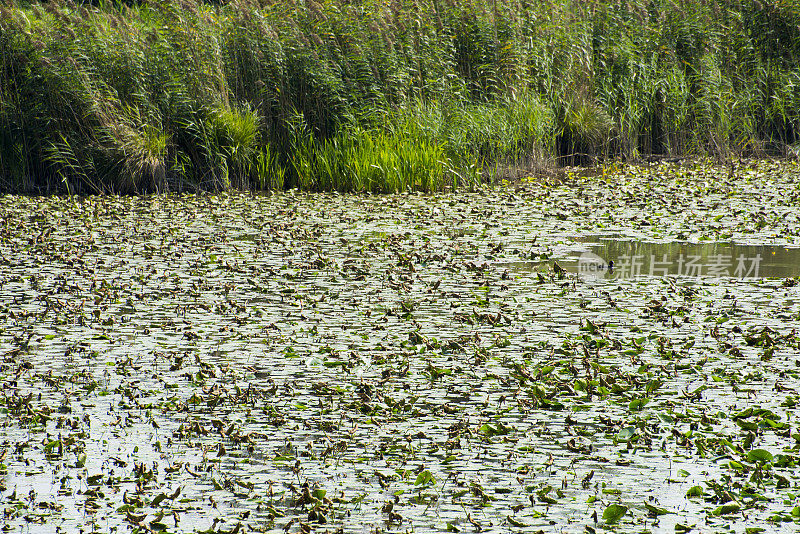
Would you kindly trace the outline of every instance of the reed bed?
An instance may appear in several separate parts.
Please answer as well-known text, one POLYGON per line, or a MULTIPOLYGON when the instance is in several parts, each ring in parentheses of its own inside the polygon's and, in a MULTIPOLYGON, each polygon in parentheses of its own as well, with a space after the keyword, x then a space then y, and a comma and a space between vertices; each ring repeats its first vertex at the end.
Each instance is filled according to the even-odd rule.
POLYGON ((31 4, 11 0, 0 7, 0 189, 7 191, 134 192, 178 190, 269 189, 293 188, 377 192, 472 187, 501 175, 497 169, 545 164, 581 164, 611 158, 634 160, 649 156, 710 156, 720 158, 796 153, 800 132, 800 7, 789 0, 595 0, 522 1, 386 0, 236 0, 223 4, 181 0, 79 4, 63 0, 31 4))

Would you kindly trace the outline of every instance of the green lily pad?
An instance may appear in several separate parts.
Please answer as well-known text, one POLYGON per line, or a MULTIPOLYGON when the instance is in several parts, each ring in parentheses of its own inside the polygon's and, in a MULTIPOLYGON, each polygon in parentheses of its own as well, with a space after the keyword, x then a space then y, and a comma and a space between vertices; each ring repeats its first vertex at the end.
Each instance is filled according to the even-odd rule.
POLYGON ((618 522, 628 511, 628 507, 622 505, 616 504, 610 504, 604 511, 602 516, 604 521, 609 524, 614 524, 618 522))

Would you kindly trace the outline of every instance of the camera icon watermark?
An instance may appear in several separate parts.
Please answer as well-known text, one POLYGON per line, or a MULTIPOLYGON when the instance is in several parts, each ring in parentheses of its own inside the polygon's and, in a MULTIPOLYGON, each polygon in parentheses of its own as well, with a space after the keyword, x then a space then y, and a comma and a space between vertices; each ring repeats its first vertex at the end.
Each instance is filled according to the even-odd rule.
POLYGON ((577 273, 582 279, 589 280, 594 280, 606 277, 609 273, 613 273, 613 262, 610 263, 601 257, 591 252, 585 252, 578 258, 577 273))

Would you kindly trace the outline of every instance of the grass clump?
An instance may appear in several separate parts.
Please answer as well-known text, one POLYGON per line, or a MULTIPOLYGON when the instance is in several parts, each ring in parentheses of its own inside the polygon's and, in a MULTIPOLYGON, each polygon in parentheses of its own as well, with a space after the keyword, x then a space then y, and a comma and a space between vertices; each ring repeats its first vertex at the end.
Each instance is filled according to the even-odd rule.
POLYGON ((489 180, 504 169, 544 162, 582 163, 610 157, 634 159, 649 155, 730 157, 788 153, 800 138, 800 10, 792 2, 737 0, 723 2, 651 0, 560 0, 553 2, 420 0, 300 1, 279 2, 236 0, 222 5, 191 0, 150 0, 129 5, 100 2, 95 7, 59 0, 43 4, 6 3, 0 10, 0 189, 13 190, 131 191, 185 189, 309 188, 363 191, 428 190, 489 180))
POLYGON ((443 148, 424 137, 418 137, 411 134, 376 131, 356 130, 337 135, 315 147, 307 155, 310 161, 302 163, 301 187, 313 190, 338 190, 384 192, 411 190, 433 191, 441 189, 445 184, 460 185, 463 181, 451 159, 447 157, 443 148))

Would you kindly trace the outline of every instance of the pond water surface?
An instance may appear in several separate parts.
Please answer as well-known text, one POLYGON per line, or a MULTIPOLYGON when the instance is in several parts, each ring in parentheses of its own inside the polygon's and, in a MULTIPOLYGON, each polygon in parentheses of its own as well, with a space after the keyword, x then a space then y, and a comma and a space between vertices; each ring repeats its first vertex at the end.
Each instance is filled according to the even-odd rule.
POLYGON ((0 201, 0 500, 5 530, 40 532, 489 532, 795 532, 800 525, 800 433, 797 426, 800 363, 798 172, 793 164, 762 163, 738 166, 736 180, 712 166, 630 168, 604 178, 569 175, 559 184, 531 180, 472 193, 372 196, 286 194, 71 198, 3 197, 0 201), (586 253, 615 266, 589 275, 577 268, 586 253), (645 276, 623 276, 624 258, 640 258, 645 276), (691 258, 719 276, 683 272, 691 258), (748 273, 732 273, 742 256, 748 273))

